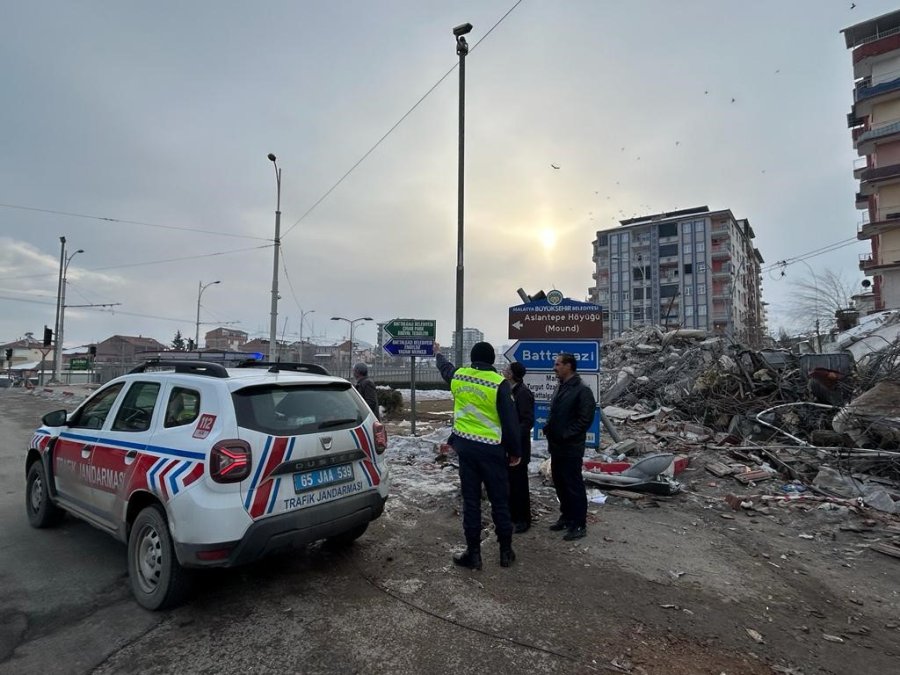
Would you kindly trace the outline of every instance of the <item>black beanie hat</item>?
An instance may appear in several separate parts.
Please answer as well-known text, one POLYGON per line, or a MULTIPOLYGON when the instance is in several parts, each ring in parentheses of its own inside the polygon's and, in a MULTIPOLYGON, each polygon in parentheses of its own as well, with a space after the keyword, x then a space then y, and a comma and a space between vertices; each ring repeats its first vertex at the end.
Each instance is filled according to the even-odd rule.
POLYGON ((482 362, 491 365, 493 365, 495 361, 495 351, 491 344, 484 342, 478 342, 472 346, 470 357, 472 362, 482 362))

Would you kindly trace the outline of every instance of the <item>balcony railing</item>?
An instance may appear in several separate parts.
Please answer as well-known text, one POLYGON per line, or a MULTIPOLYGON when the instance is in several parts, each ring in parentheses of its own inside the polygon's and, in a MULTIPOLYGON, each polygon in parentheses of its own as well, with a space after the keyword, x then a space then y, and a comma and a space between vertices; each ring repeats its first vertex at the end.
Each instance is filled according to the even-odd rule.
POLYGON ((854 101, 857 102, 900 89, 900 78, 896 78, 892 80, 880 83, 872 86, 870 78, 865 78, 854 90, 854 101))
POLYGON ((900 177, 900 164, 893 164, 889 165, 866 169, 861 172, 860 179, 862 183, 873 183, 900 177))
POLYGON ((900 27, 881 32, 877 32, 873 35, 865 38, 861 38, 854 46, 854 51, 852 57, 854 65, 863 59, 892 51, 896 49, 900 48, 900 27), (885 38, 894 38, 889 41, 885 38), (882 39, 885 42, 879 44, 882 39))
POLYGON ((859 254, 859 268, 863 271, 875 265, 872 253, 867 253, 863 254, 859 254))
POLYGON ((710 251, 713 258, 722 257, 726 257, 731 255, 731 247, 726 245, 714 245, 710 247, 710 251))
MULTIPOLYGON (((900 133, 900 122, 895 122, 888 124, 869 129, 865 129, 854 139, 858 146, 864 143, 880 139, 900 133)), ((866 159, 860 157, 857 161, 866 159)))

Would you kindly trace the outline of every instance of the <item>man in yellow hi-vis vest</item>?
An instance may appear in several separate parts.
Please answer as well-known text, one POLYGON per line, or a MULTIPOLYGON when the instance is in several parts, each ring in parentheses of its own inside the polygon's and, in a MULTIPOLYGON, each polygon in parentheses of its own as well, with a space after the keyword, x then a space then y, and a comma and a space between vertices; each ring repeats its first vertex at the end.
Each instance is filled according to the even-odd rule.
POLYGON ((509 384, 494 368, 495 352, 490 343, 480 342, 471 347, 471 367, 456 367, 440 353, 436 353, 436 362, 442 376, 450 385, 454 400, 454 424, 449 443, 458 454, 463 507, 463 527, 467 546, 466 551, 452 556, 455 564, 472 569, 481 569, 481 484, 485 485, 491 505, 492 517, 499 546, 501 567, 509 567, 516 557, 511 545, 513 530, 509 507, 507 466, 516 466, 521 460, 521 454, 517 416, 509 384))

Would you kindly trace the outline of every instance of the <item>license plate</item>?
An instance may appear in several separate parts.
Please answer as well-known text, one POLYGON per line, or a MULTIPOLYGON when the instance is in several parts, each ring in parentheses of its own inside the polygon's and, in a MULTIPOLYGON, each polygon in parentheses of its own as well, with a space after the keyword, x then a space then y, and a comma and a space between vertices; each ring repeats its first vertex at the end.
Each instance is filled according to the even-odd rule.
POLYGON ((348 463, 299 473, 293 474, 295 492, 298 493, 321 487, 345 482, 353 480, 354 475, 352 465, 348 463))

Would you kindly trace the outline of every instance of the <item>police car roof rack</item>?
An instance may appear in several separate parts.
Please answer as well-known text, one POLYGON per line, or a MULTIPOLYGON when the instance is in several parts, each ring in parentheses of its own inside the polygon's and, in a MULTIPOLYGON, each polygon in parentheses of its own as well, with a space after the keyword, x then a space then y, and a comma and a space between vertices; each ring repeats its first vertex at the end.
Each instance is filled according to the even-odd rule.
POLYGON ((219 378, 226 378, 230 376, 223 365, 206 361, 191 361, 151 359, 131 370, 130 373, 141 373, 145 372, 149 369, 162 368, 173 368, 176 373, 183 373, 208 376, 219 378))
POLYGON ((292 362, 269 362, 250 359, 237 365, 240 368, 259 368, 266 367, 269 372, 276 373, 282 371, 305 373, 324 375, 331 375, 323 366, 315 364, 292 362))

